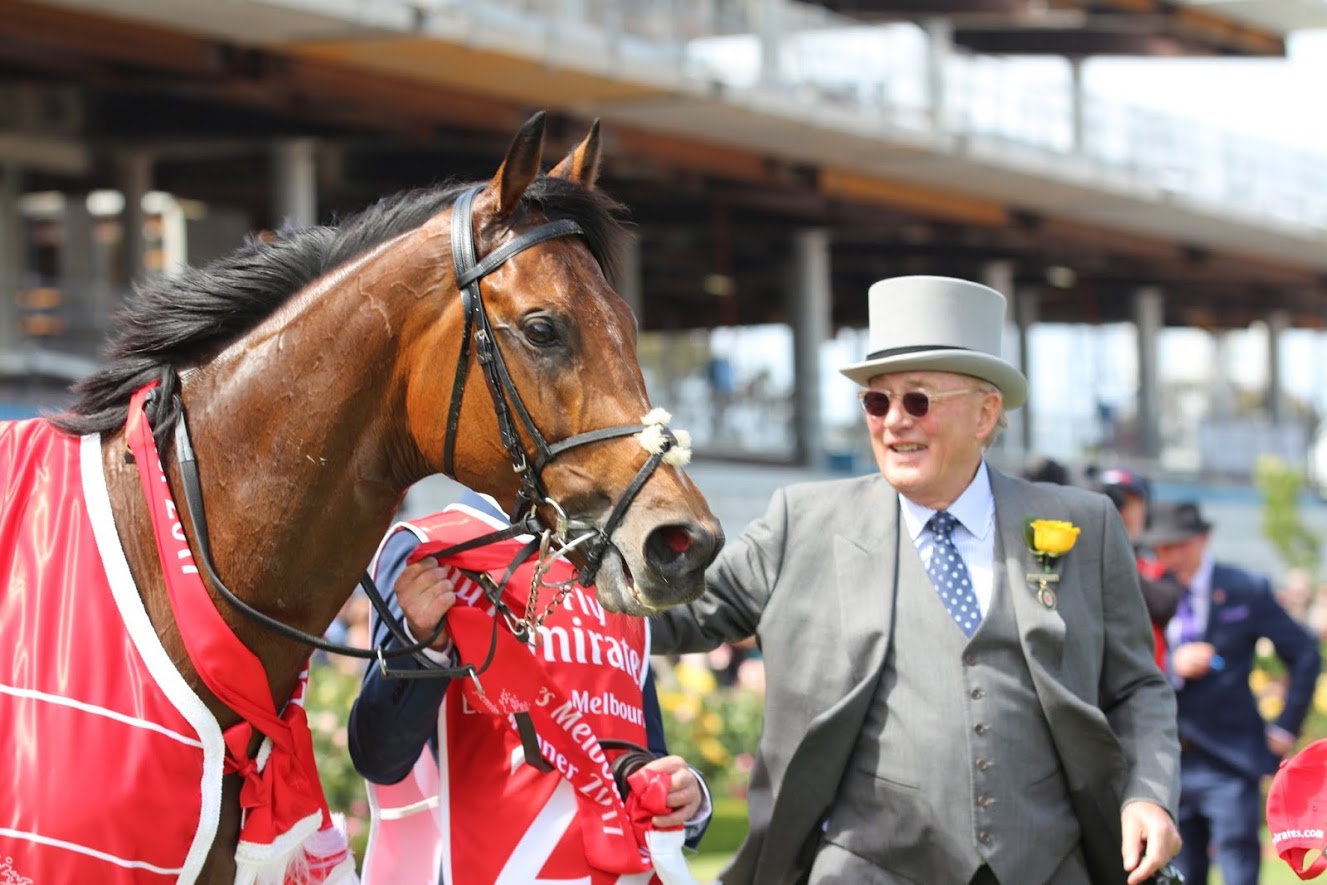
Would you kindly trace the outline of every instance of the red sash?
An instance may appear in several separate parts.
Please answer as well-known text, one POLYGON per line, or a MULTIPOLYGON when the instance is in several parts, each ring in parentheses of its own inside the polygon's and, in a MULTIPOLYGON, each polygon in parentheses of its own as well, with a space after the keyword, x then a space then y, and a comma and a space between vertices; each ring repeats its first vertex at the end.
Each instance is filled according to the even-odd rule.
MULTIPOLYGON (((464 679, 448 692, 440 720, 443 838, 450 842, 443 852, 451 885, 590 879, 592 883, 627 881, 649 881, 649 855, 630 822, 631 811, 617 794, 600 737, 646 743, 641 688, 649 654, 644 620, 605 612, 593 592, 577 584, 548 614, 533 650, 502 629, 493 663, 479 678, 481 688, 464 679), (555 770, 546 774, 525 763, 521 743, 508 714, 524 710, 532 715, 542 753, 555 770), (474 820, 500 820, 502 825, 476 826, 474 820)), ((447 621, 462 660, 480 662, 488 655, 493 612, 479 587, 456 571, 458 601, 447 621)), ((461 509, 453 509, 405 526, 423 540, 411 561, 494 530, 493 526, 461 509)), ((488 572, 499 581, 523 542, 514 539, 458 554, 445 561, 449 567, 488 572)), ((503 596, 519 617, 525 610, 534 565, 519 566, 503 596)), ((544 578, 556 585, 574 575, 570 564, 558 560, 544 578)), ((541 587, 536 604, 539 614, 556 602, 557 592, 541 587)))

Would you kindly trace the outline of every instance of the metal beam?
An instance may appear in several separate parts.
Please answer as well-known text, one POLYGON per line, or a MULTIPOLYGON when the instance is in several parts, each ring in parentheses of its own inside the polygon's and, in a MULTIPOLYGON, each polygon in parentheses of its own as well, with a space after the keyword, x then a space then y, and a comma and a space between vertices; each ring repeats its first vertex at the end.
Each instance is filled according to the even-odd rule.
POLYGON ((1064 29, 1030 29, 1024 30, 960 28, 954 30, 954 43, 979 54, 1002 55, 1046 55, 1078 57, 1110 55, 1145 56, 1178 56, 1205 55, 1211 52, 1172 35, 1161 33, 1144 33, 1110 30, 1064 29))

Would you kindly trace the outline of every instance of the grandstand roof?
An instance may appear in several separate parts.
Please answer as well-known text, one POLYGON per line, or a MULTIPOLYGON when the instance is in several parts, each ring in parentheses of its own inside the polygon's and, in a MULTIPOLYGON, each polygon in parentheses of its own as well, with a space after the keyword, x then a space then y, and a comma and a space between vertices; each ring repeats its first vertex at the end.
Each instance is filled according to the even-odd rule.
POLYGON ((951 22, 956 43, 975 52, 995 54, 1044 54, 1074 56, 1117 55, 1154 56, 1279 56, 1285 53, 1284 36, 1290 30, 1327 20, 1327 9, 1320 4, 1272 0, 1268 2, 1233 2, 1179 3, 1157 0, 912 0, 814 0, 819 4, 837 13, 869 21, 920 21, 942 18, 951 22))

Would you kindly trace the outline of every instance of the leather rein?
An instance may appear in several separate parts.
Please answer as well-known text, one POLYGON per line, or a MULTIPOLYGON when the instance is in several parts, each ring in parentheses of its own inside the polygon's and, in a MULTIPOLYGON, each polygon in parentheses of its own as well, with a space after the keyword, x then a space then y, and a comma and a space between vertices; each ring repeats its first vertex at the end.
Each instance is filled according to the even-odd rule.
POLYGON ((445 668, 422 653, 441 635, 445 620, 428 637, 414 642, 390 609, 367 571, 358 582, 399 647, 390 650, 385 644, 369 649, 335 643, 295 628, 253 607, 230 590, 218 575, 213 560, 197 463, 182 403, 177 402, 180 417, 175 429, 176 454, 183 482, 185 502, 194 526, 200 561, 214 587, 226 602, 261 626, 284 637, 332 654, 377 660, 384 676, 399 678, 477 678, 493 661, 500 618, 519 639, 525 642, 542 619, 533 613, 536 592, 542 585, 565 595, 573 581, 544 585, 541 578, 551 561, 584 544, 587 562, 573 580, 585 586, 592 585, 615 532, 635 496, 678 440, 668 428, 661 426, 663 445, 651 454, 617 502, 603 527, 569 521, 562 507, 547 495, 541 476, 545 467, 561 454, 575 447, 641 433, 647 424, 613 426, 590 431, 549 444, 537 428, 509 374, 492 333, 482 298, 480 281, 517 254, 533 246, 558 237, 584 234, 573 219, 557 219, 514 237, 480 261, 476 257, 471 206, 482 185, 463 193, 453 205, 451 230, 454 273, 463 304, 464 330, 449 408, 444 452, 444 474, 453 475, 455 441, 472 348, 483 373, 498 423, 500 438, 520 482, 511 526, 441 550, 434 555, 440 560, 467 550, 524 535, 534 536, 516 555, 499 583, 485 573, 465 573, 480 586, 496 611, 489 651, 484 662, 445 668), (519 617, 501 598, 502 589, 520 564, 537 555, 539 559, 526 613, 519 617), (413 656, 422 669, 390 669, 387 660, 413 656), (513 411, 534 446, 532 465, 513 419, 513 411), (548 525, 538 512, 544 506, 555 512, 554 525, 548 525))

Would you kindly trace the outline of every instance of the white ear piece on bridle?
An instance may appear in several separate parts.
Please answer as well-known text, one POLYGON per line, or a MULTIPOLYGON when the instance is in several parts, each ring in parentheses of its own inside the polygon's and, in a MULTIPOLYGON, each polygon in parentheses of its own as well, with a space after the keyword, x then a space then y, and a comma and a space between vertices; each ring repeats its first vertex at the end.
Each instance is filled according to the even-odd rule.
POLYGON ((691 444, 692 440, 690 432, 683 430, 673 431, 677 444, 663 456, 662 462, 671 466, 678 467, 686 466, 690 462, 692 455, 691 444))
POLYGON ((676 444, 665 451, 665 426, 671 419, 671 414, 661 408, 655 408, 641 419, 646 428, 635 436, 644 449, 651 454, 663 452, 662 463, 676 467, 683 467, 691 461, 691 434, 683 430, 671 431, 676 444))

